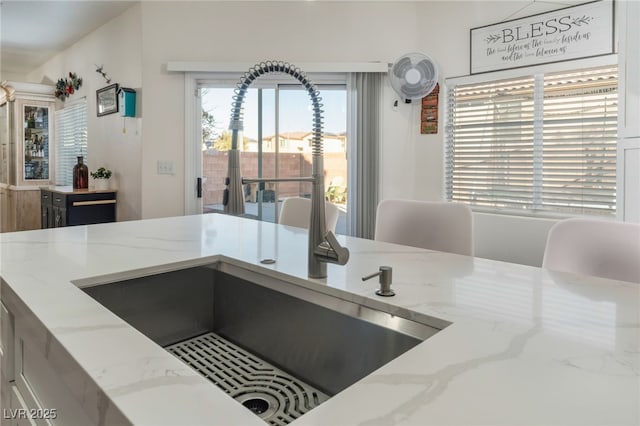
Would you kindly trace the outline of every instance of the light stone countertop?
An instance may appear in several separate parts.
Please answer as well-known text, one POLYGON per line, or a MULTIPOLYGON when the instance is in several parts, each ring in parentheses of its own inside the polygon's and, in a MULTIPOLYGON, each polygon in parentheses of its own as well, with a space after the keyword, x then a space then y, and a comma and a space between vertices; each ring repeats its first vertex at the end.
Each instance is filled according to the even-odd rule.
POLYGON ((48 186, 39 186, 38 189, 51 191, 59 193, 68 195, 79 194, 83 194, 106 193, 117 192, 117 189, 95 189, 92 185, 90 188, 82 189, 74 189, 72 185, 66 186, 62 186, 50 185, 48 186))
POLYGON ((346 266, 328 265, 328 279, 307 279, 307 233, 303 230, 217 214, 210 214, 0 234, 0 275, 3 279, 0 298, 26 327, 29 341, 55 368, 67 388, 59 390, 75 398, 95 424, 178 425, 261 425, 265 423, 81 291, 76 285, 113 281, 137 275, 223 261, 377 309, 441 325, 452 324, 295 421, 292 425, 423 425, 464 424, 468 425, 565 424, 640 425, 640 285, 550 272, 543 269, 339 236, 339 241, 350 249, 351 257, 346 266), (362 282, 361 277, 376 271, 380 265, 392 266, 395 298, 376 297, 377 280, 362 282), (260 265, 260 259, 275 258, 275 265, 260 265))

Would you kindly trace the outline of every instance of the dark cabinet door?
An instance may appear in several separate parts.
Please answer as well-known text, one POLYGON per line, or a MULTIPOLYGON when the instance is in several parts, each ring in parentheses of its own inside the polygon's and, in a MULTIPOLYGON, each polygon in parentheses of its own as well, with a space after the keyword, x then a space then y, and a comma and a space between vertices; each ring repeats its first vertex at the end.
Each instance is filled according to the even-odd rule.
POLYGON ((52 209, 53 215, 53 227, 63 227, 67 225, 67 221, 66 214, 67 216, 67 211, 65 208, 61 207, 54 206, 52 209))
POLYGON ((41 190, 41 228, 44 229, 53 227, 54 220, 53 213, 52 199, 52 195, 51 191, 41 190))
POLYGON ((49 228, 49 213, 47 205, 41 204, 41 228, 44 229, 49 228))
POLYGON ((54 227, 54 217, 53 206, 42 204, 41 207, 41 225, 42 229, 50 228, 54 227))

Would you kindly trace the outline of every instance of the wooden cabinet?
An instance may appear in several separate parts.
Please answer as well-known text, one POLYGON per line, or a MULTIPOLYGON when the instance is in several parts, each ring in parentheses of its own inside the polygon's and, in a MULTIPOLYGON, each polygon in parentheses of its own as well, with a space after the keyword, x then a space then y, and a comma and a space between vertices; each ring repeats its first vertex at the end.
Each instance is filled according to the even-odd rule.
POLYGON ((41 227, 45 228, 113 222, 116 220, 116 191, 74 190, 70 187, 51 187, 41 189, 40 194, 41 204, 40 209, 41 227))
POLYGON ((5 232, 9 230, 9 191, 8 186, 4 184, 0 184, 0 232, 5 232))
POLYGON ((0 87, 0 232, 10 232, 36 229, 40 228, 40 201, 39 186, 49 185, 53 182, 54 170, 54 111, 55 99, 53 86, 39 84, 3 82, 0 87))
POLYGON ((0 185, 0 232, 11 232, 38 229, 40 226, 40 197, 39 188, 30 186, 16 187, 14 186, 0 185))

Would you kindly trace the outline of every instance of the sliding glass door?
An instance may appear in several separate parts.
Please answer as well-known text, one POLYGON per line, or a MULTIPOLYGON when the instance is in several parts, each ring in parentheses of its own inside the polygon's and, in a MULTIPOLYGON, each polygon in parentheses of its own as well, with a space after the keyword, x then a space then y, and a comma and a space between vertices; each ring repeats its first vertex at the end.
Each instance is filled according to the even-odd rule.
MULTIPOLYGON (((298 85, 279 81, 271 82, 249 89, 244 105, 244 125, 243 136, 240 142, 242 175, 246 178, 287 178, 311 176, 312 109, 308 93, 298 85)), ((233 94, 233 87, 211 84, 199 87, 202 111, 201 132, 202 185, 203 213, 223 211, 223 196, 227 171, 227 157, 231 142, 228 126, 233 94)), ((327 201, 337 204, 341 211, 336 232, 346 234, 347 196, 347 85, 339 84, 318 85, 324 105, 324 142, 325 194, 327 201)), ((286 182, 282 183, 244 184, 246 213, 257 219, 276 223, 282 200, 288 197, 311 197, 311 183, 286 182)))

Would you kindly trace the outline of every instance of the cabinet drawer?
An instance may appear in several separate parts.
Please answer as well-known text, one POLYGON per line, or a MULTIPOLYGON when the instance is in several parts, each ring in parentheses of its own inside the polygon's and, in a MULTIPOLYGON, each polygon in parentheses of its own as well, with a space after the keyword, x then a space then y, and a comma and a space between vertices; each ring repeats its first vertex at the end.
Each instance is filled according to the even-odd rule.
POLYGON ((52 202, 53 206, 60 207, 66 207, 66 195, 65 195, 53 192, 55 193, 52 193, 52 202))
POLYGON ((51 205, 52 203, 52 193, 49 191, 45 190, 41 190, 41 203, 43 206, 46 205, 51 205))

